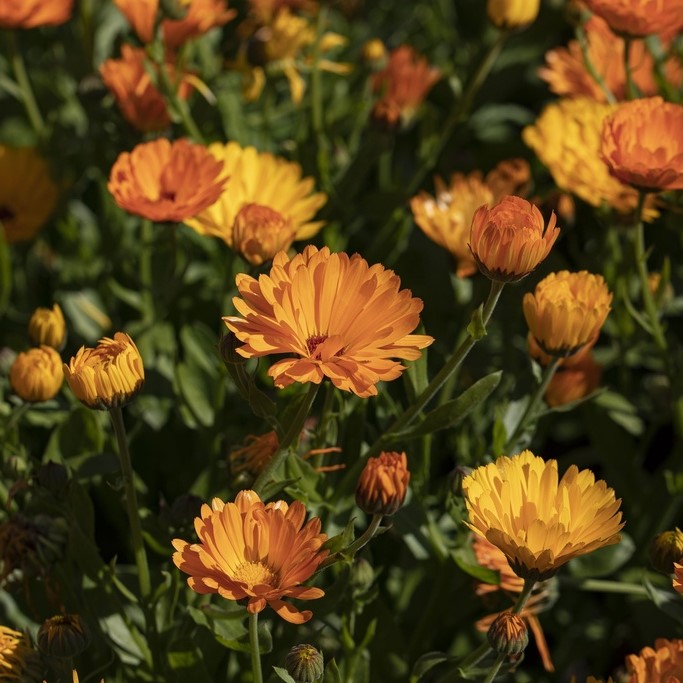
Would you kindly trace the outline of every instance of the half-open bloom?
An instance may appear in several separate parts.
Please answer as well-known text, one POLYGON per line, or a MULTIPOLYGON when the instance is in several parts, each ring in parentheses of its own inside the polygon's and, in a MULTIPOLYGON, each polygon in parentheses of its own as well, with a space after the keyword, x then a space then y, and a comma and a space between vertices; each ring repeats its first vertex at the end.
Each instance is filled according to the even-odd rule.
POLYGON ((526 26, 534 21, 539 13, 540 5, 540 0, 487 0, 486 8, 487 14, 491 22, 497 27, 506 29, 519 28, 526 26))
POLYGON ((382 452, 377 458, 369 458, 359 478, 356 491, 356 503, 366 514, 389 516, 395 514, 404 502, 411 474, 407 468, 407 458, 405 453, 391 452, 382 452))
POLYGON ((582 0, 588 9, 605 20, 613 31, 631 36, 645 36, 657 33, 675 34, 683 28, 683 4, 678 0, 582 0))
POLYGON ((195 528, 200 542, 191 544, 180 539, 173 539, 174 552, 173 561, 180 570, 190 575, 188 585, 196 592, 202 594, 216 593, 229 600, 247 600, 247 611, 257 613, 269 606, 288 622, 299 624, 309 621, 312 616, 311 610, 301 612, 283 598, 316 599, 324 595, 322 589, 300 585, 310 578, 329 552, 321 549, 328 536, 320 532, 321 520, 314 516, 304 525, 306 510, 302 502, 296 501, 289 505, 283 500, 264 504, 254 491, 244 490, 237 494, 234 503, 214 498, 210 507, 204 503, 199 517, 195 519, 195 528))
POLYGON ((50 346, 44 345, 18 354, 11 367, 9 373, 10 386, 15 393, 26 402, 42 402, 54 398, 59 391, 63 382, 62 361, 56 350, 50 346))
POLYGON ((557 462, 553 460, 546 461, 527 450, 515 456, 501 456, 493 463, 479 467, 464 479, 462 485, 470 521, 468 525, 475 533, 484 537, 504 553, 513 570, 521 577, 537 581, 549 578, 564 564, 573 558, 619 541, 619 532, 623 526, 619 510, 620 502, 604 481, 597 481, 590 470, 579 471, 573 464, 559 480, 557 462))
POLYGON ((277 252, 288 250, 296 236, 291 220, 287 219, 278 212, 266 206, 250 203, 243 206, 237 214, 233 228, 233 245, 236 251, 250 263, 254 265, 259 265, 272 259, 277 252))
POLYGON ((1 0, 0 5, 0 28, 13 29, 29 29, 41 26, 51 26, 63 24, 70 19, 73 10, 74 0, 1 0))
POLYGON ((260 276, 258 280, 244 274, 237 275, 236 282, 242 298, 236 297, 232 301, 242 317, 223 317, 227 326, 243 344, 236 352, 246 358, 286 353, 288 357, 273 364, 268 372, 277 387, 285 387, 295 382, 319 384, 327 376, 337 388, 365 397, 377 394, 377 382, 397 379, 406 368, 394 359, 417 360, 420 356, 420 350, 433 342, 432 336, 410 334, 418 325, 423 303, 408 290, 400 290, 400 277, 378 264, 371 267, 359 254, 331 253, 327 247, 320 250, 311 245, 291 259, 283 252, 276 254, 269 274, 260 276))
POLYGON ((47 345, 59 351, 63 348, 66 340, 66 326, 62 311, 58 304, 54 304, 51 308, 38 307, 31 316, 28 326, 28 331, 31 342, 34 346, 47 345))
POLYGON ((655 640, 654 647, 645 647, 637 654, 626 655, 626 668, 629 675, 628 683, 683 683, 683 640, 679 639, 668 640, 663 638, 655 640))
POLYGON ((222 173, 224 165, 208 152, 206 147, 182 139, 172 142, 162 138, 138 145, 130 152, 121 153, 112 168, 107 186, 118 206, 129 212, 154 221, 180 222, 200 212, 215 202, 220 196, 227 179, 222 173))
POLYGON ((666 102, 660 97, 652 97, 621 103, 614 112, 605 119, 602 131, 601 155, 612 175, 620 181, 638 188, 657 191, 683 189, 683 106, 666 102))

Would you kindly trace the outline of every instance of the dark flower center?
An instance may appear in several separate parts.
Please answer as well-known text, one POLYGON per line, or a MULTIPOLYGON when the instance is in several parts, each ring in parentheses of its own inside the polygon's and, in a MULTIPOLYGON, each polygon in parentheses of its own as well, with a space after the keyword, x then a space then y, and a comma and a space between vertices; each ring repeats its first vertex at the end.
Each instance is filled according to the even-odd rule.
POLYGON ((327 335, 315 335, 308 338, 306 342, 308 351, 310 356, 314 357, 315 352, 318 346, 322 343, 328 338, 327 335))
POLYGON ((177 194, 173 191, 165 190, 160 193, 160 199, 172 201, 176 201, 176 195, 177 194))
POLYGON ((0 204, 0 223, 7 222, 11 220, 15 217, 15 213, 9 207, 0 204))

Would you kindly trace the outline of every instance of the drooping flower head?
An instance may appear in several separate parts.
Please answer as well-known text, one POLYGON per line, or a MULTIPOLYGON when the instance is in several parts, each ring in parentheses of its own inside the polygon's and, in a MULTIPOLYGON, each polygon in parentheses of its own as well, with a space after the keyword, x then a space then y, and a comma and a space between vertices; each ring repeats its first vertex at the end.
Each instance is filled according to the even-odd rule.
POLYGON ((605 20, 613 31, 626 35, 639 37, 659 33, 675 33, 683 29, 683 6, 679 0, 583 0, 588 9, 605 20))
POLYGON ((56 350, 50 346, 44 345, 18 354, 9 370, 9 379, 12 390, 25 401, 33 403, 46 401, 55 397, 63 384, 62 361, 56 350))
POLYGON ((62 24, 69 20, 73 11, 74 0, 3 0, 0 4, 0 28, 13 29, 29 29, 41 26, 53 26, 62 24))
POLYGON ((113 339, 105 337, 100 340, 95 348, 82 347, 68 364, 63 365, 64 374, 71 389, 77 398, 89 408, 107 410, 125 405, 142 389, 144 382, 144 369, 141 356, 133 340, 125 333, 117 332, 113 339))
POLYGON ((62 311, 58 304, 54 304, 51 308, 38 307, 31 316, 28 326, 28 332, 31 343, 35 346, 46 345, 51 347, 59 351, 63 348, 66 340, 66 326, 62 311))
POLYGON ((511 567, 519 576, 539 581, 549 578, 564 564, 573 558, 619 541, 619 531, 623 526, 619 510, 620 502, 604 481, 596 481, 592 472, 571 466, 559 480, 557 462, 553 460, 545 461, 528 450, 514 456, 501 456, 493 463, 479 467, 464 479, 462 484, 470 521, 467 525, 477 534, 483 536, 505 554, 511 567))
POLYGON ((111 170, 108 187, 118 206, 129 212, 154 221, 182 221, 206 209, 220 197, 227 179, 223 174, 223 164, 208 152, 206 147, 182 139, 171 142, 162 138, 151 142, 139 144, 129 153, 121 153, 111 170))
POLYGON ((366 514, 389 516, 395 514, 404 502, 411 474, 407 468, 407 458, 405 453, 391 452, 382 452, 377 458, 369 458, 359 478, 356 491, 356 503, 366 514))
POLYGON ((612 114, 605 119, 602 131, 601 155, 612 175, 620 181, 638 188, 656 191, 683 189, 683 106, 666 102, 660 97, 652 97, 621 103, 612 114))
POLYGON ((497 27, 507 29, 520 28, 531 24, 536 18, 539 12, 540 6, 540 0, 487 0, 486 8, 487 14, 491 22, 497 27))
POLYGON ((54 211, 58 198, 58 189, 53 181, 47 164, 38 154, 35 149, 27 147, 14 148, 0 145, 0 226, 4 229, 6 242, 13 243, 29 240, 42 228, 54 211))
POLYGON ((471 227, 469 247, 481 271, 491 279, 503 281, 517 281, 530 273, 546 258, 559 234, 554 213, 552 213, 547 226, 539 209, 528 201, 516 196, 507 196, 492 208, 485 205, 478 208, 474 214, 471 227))
POLYGON ((180 539, 173 539, 174 553, 173 560, 178 568, 189 575, 188 584, 195 592, 202 594, 216 593, 229 600, 247 600, 247 611, 257 613, 269 606, 287 621, 298 625, 312 618, 312 611, 300 611, 284 598, 316 599, 325 594, 320 588, 308 588, 300 585, 310 578, 329 553, 321 547, 327 539, 326 534, 320 532, 322 522, 315 516, 304 525, 306 510, 302 502, 296 501, 290 505, 281 500, 264 504, 254 491, 240 491, 233 503, 214 498, 210 506, 203 504, 200 517, 194 520, 199 542, 191 544, 180 539))
POLYGON ((37 676, 40 668, 37 653, 32 649, 28 635, 5 626, 0 626, 0 679, 4 681, 23 681, 32 680, 32 674, 37 676))
POLYGON ((654 648, 648 646, 642 649, 639 654, 626 655, 626 668, 629 676, 628 683, 683 683, 683 640, 679 639, 666 640, 662 638, 655 641, 654 648))
POLYGON ((258 280, 243 274, 237 276, 236 283, 242 298, 236 297, 232 301, 242 317, 231 316, 223 318, 228 328, 244 344, 236 351, 245 358, 285 353, 288 357, 273 364, 268 372, 280 389, 295 382, 319 384, 327 376, 337 388, 365 397, 377 395, 377 382, 397 379, 406 368, 395 359, 416 360, 420 355, 420 350, 433 342, 430 336, 409 334, 417 327, 423 303, 408 290, 399 290, 400 278, 380 265, 370 266, 359 254, 331 253, 327 247, 320 250, 311 245, 291 259, 283 252, 276 254, 269 274, 260 276, 258 280))
POLYGON ((532 335, 543 351, 549 355, 563 357, 572 355, 596 339, 609 313, 612 297, 602 276, 591 274, 586 271, 571 273, 566 270, 550 274, 539 283, 533 293, 526 293, 523 300, 524 315, 532 335))

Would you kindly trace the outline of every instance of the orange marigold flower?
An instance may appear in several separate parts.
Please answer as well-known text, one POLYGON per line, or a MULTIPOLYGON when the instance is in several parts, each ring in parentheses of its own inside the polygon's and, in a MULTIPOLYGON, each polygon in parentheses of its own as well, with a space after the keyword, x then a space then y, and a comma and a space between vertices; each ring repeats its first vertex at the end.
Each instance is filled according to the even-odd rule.
POLYGON ((73 11, 74 0, 1 0, 0 5, 0 28, 15 29, 29 29, 41 26, 52 26, 62 24, 69 20, 73 11))
POLYGON ((632 654, 627 656, 625 660, 627 671, 630 675, 627 683, 683 683, 683 639, 656 639, 654 648, 648 647, 643 648, 638 655, 632 654))
POLYGON ((41 402, 49 400, 55 397, 63 384, 62 361, 56 350, 50 346, 44 345, 18 354, 9 370, 9 379, 12 390, 26 402, 41 402))
MULTIPOLYGON (((143 132, 159 131, 170 125, 171 120, 168 114, 164 97, 154 85, 146 69, 145 50, 127 45, 121 47, 122 59, 108 59, 100 67, 100 72, 106 86, 114 95, 118 106, 126 120, 137 129, 143 132)), ((187 81, 181 79, 176 93, 180 99, 188 99, 191 89, 187 81)), ((172 82, 176 78, 172 64, 169 62, 166 67, 172 82)))
POLYGON ((111 170, 108 187, 118 205, 129 212, 154 221, 182 221, 206 209, 219 198, 227 179, 223 174, 223 164, 208 152, 206 147, 192 143, 184 139, 171 142, 165 139, 158 139, 151 142, 139 144, 129 153, 121 153, 111 170))
POLYGON ((514 196, 506 196, 491 209, 485 205, 478 208, 474 214, 471 227, 469 247, 481 271, 490 279, 502 281, 517 281, 528 275, 546 258, 559 234, 554 213, 552 213, 547 226, 538 208, 524 199, 514 196))
POLYGON ((631 36, 644 36, 657 33, 675 33, 683 29, 683 6, 679 0, 583 0, 588 9, 605 20, 613 31, 631 36))
POLYGON ((496 203, 502 198, 507 195, 515 195, 524 198, 528 195, 532 182, 530 165, 525 159, 519 158, 514 158, 501 161, 486 175, 485 182, 491 190, 494 196, 494 202, 496 203))
POLYGON ((411 474, 407 468, 407 458, 405 453, 391 452, 382 452, 379 457, 369 458, 359 478, 356 490, 356 504, 367 514, 389 516, 395 514, 404 502, 411 474))
POLYGON ((54 210, 59 196, 57 187, 53 181, 47 164, 38 154, 35 149, 26 147, 14 148, 0 145, 0 226, 4 228, 5 238, 9 244, 32 239, 47 221, 54 210))
POLYGON ((486 8, 488 17, 493 24, 498 27, 507 29, 524 27, 533 22, 536 18, 539 12, 540 6, 540 0, 487 0, 486 8))
POLYGON ((290 505, 282 500, 265 505, 254 491, 244 490, 237 494, 235 501, 225 503, 217 498, 213 499, 210 507, 204 503, 199 517, 195 519, 195 528, 200 542, 191 544, 178 538, 173 540, 174 552, 173 561, 180 570, 190 575, 188 585, 196 592, 202 594, 216 593, 229 600, 247 600, 247 611, 257 613, 269 606, 290 623, 301 624, 311 619, 312 611, 300 611, 282 598, 317 599, 325 594, 320 588, 308 588, 300 585, 311 577, 329 553, 321 548, 327 539, 326 534, 320 533, 321 520, 314 516, 304 525, 306 510, 302 502, 296 501, 290 505))
POLYGON ((683 558, 681 558, 682 563, 674 563, 674 573, 673 586, 676 591, 683 594, 683 558))
POLYGON ((640 188, 657 191, 664 190, 683 189, 683 106, 666 102, 660 97, 652 97, 621 103, 613 113, 605 119, 602 134, 601 155, 612 175, 622 182, 640 188))
POLYGON ((58 304, 54 304, 52 308, 46 308, 40 307, 35 310, 31 316, 28 326, 28 332, 31 342, 34 346, 47 345, 59 351, 63 348, 66 340, 66 326, 62 311, 58 304))
POLYGON ((240 273, 235 280, 242 298, 236 297, 232 301, 242 317, 223 317, 227 326, 243 344, 236 351, 245 358, 282 354, 290 356, 271 365, 268 373, 281 389, 295 382, 319 384, 327 376, 337 388, 365 397, 377 395, 377 382, 397 379, 406 368, 393 358, 415 360, 420 357, 420 350, 434 342, 431 336, 409 334, 418 325, 423 303, 408 290, 399 291, 400 279, 394 272, 379 265, 370 266, 359 254, 332 253, 327 247, 320 250, 311 245, 291 259, 281 251, 275 256, 270 273, 257 279, 240 273))
POLYGON ((555 407, 574 402, 587 396, 593 392, 599 387, 602 376, 602 367, 594 359, 590 352, 583 357, 581 361, 568 367, 559 368, 552 378, 545 392, 545 400, 549 406, 555 407))
POLYGON ((236 251, 250 263, 254 265, 259 265, 272 259, 277 252, 288 250, 296 236, 291 219, 287 219, 278 212, 268 207, 253 203, 243 205, 237 214, 233 228, 233 245, 236 251))

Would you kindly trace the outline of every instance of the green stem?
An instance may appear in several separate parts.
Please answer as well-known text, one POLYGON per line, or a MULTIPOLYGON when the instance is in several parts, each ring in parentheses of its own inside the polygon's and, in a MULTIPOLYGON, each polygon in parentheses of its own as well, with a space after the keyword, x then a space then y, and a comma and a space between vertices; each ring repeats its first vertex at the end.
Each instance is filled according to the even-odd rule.
POLYGON ((648 591, 644 586, 637 584, 595 579, 586 579, 579 581, 564 578, 560 581, 569 585, 579 590, 594 592, 611 593, 630 595, 636 595, 646 597, 648 596, 648 591))
POLYGON ((134 555, 137 568, 140 593, 145 604, 149 601, 152 592, 149 568, 144 543, 135 487, 133 470, 126 435, 121 407, 115 407, 110 410, 111 417, 118 445, 119 457, 122 473, 126 504, 134 555))
POLYGON ((318 571, 319 571, 335 563, 342 558, 347 559, 351 559, 375 536, 383 518, 381 514, 374 514, 365 532, 357 539, 346 548, 333 554, 325 559, 320 565, 318 571))
POLYGON ((603 92, 608 103, 613 104, 617 101, 614 95, 607 86, 604 80, 595 67, 590 57, 588 40, 583 26, 579 25, 576 30, 576 37, 581 49, 584 63, 587 71, 603 92))
POLYGON ((155 319, 155 303, 153 289, 153 263, 154 241, 154 227, 152 223, 149 219, 143 219, 141 227, 141 238, 142 250, 140 256, 139 269, 141 285, 141 293, 143 308, 143 320, 150 325, 155 319))
POLYGON ((505 653, 499 653, 496 658, 487 675, 483 683, 492 683, 496 677, 499 670, 506 657, 505 653))
POLYGON ((84 50, 86 57, 86 65, 89 70, 93 68, 94 56, 93 6, 93 0, 81 0, 80 5, 80 16, 83 36, 84 50))
POLYGON ((263 683, 260 654, 259 638, 258 631, 258 613, 249 613, 248 618, 249 637, 252 669, 252 675, 253 683, 263 683))
POLYGON ((31 404, 27 402, 24 402, 16 408, 9 417, 5 427, 8 432, 16 426, 14 425, 18 425, 23 416, 30 410, 31 404))
POLYGON ((632 100, 637 98, 638 94, 632 77, 632 73, 630 64, 631 48, 633 39, 627 36, 623 37, 624 45, 623 53, 626 82, 626 95, 628 100, 632 100))
POLYGON ((510 453, 516 446, 517 442, 529 423, 535 418, 538 411, 538 406, 548 387, 561 361, 560 357, 553 357, 552 361, 548 365, 544 370, 540 381, 535 391, 528 401, 526 408, 509 439, 505 442, 504 453, 510 453))
POLYGON ((326 21, 327 9, 323 3, 319 8, 316 35, 316 40, 312 57, 313 61, 311 72, 311 112, 312 124, 316 139, 317 147, 317 164, 322 187, 327 192, 331 190, 329 155, 329 145, 325 133, 324 127, 322 81, 322 72, 319 65, 320 51, 320 43, 326 21))
POLYGON ((43 133, 45 126, 44 120, 38 106, 33 92, 20 48, 17 35, 15 31, 8 31, 12 67, 16 81, 21 91, 21 99, 29 119, 34 130, 39 136, 43 133))

